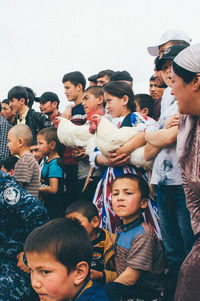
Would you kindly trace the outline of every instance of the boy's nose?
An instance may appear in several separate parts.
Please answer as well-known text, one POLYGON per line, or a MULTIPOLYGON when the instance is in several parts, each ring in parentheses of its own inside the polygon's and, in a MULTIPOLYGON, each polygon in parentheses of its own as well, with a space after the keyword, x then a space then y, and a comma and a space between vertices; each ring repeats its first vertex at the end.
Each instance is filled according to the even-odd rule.
POLYGON ((34 289, 38 289, 41 288, 42 285, 40 280, 39 277, 37 277, 31 274, 31 282, 32 286, 34 289))

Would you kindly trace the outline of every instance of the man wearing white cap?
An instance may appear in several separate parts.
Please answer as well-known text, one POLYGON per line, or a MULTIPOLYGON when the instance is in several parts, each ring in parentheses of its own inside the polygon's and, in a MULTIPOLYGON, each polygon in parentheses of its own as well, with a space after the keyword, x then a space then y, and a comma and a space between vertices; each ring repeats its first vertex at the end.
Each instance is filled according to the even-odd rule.
POLYGON ((183 32, 178 30, 167 30, 161 37, 160 41, 151 46, 147 47, 149 54, 153 56, 158 56, 162 57, 163 54, 166 49, 171 46, 178 44, 182 44, 186 46, 189 46, 191 42, 192 38, 191 40, 190 36, 183 32))

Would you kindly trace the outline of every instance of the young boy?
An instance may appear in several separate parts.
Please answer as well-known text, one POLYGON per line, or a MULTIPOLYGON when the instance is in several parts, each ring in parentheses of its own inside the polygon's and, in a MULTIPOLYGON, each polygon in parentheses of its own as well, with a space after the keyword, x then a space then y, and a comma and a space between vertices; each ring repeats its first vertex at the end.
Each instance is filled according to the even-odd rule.
POLYGON ((14 173, 15 164, 17 163, 18 159, 16 156, 9 156, 9 157, 3 160, 0 160, 0 169, 5 172, 11 175, 12 177, 14 173))
POLYGON ((111 281, 114 281, 117 276, 115 269, 114 258, 114 249, 115 235, 102 228, 99 228, 99 218, 98 211, 96 207, 92 202, 84 201, 77 201, 70 205, 66 210, 65 214, 66 218, 73 218, 78 219, 88 232, 93 247, 91 269, 91 279, 97 281, 101 284, 104 284, 111 281))
POLYGON ((31 280, 33 288, 38 294, 41 300, 74 301, 81 301, 85 300, 92 301, 108 301, 108 298, 101 287, 97 284, 92 282, 89 278, 89 273, 92 251, 92 247, 87 233, 83 226, 76 220, 60 218, 51 221, 40 227, 31 233, 26 240, 24 249, 27 262, 28 265, 31 270, 31 280))
POLYGON ((39 167, 37 162, 34 157, 30 152, 30 148, 33 138, 32 133, 30 129, 27 125, 23 124, 18 124, 11 128, 8 133, 8 146, 10 150, 11 155, 16 155, 20 157, 20 158, 16 164, 14 170, 14 176, 21 186, 34 196, 38 197, 39 181, 39 167))
POLYGON ((154 104, 154 100, 153 99, 150 95, 146 94, 136 94, 134 98, 134 102, 136 103, 136 111, 142 113, 144 115, 149 116, 147 117, 152 117, 154 104))
POLYGON ((40 183, 41 181, 41 186, 39 189, 40 197, 48 211, 50 218, 64 217, 63 192, 63 173, 62 162, 58 153, 59 151, 60 143, 57 136, 57 129, 53 127, 43 129, 38 133, 37 137, 38 149, 41 154, 48 157, 46 160, 42 169, 40 183))
MULTIPOLYGON (((79 198, 86 199, 89 201, 92 201, 96 188, 97 185, 99 181, 102 176, 102 169, 95 169, 92 174, 92 182, 91 180, 84 191, 82 191, 84 187, 84 186, 90 169, 88 157, 85 156, 85 153, 83 149, 78 149, 74 152, 74 156, 78 161, 79 159, 78 172, 79 195, 79 198)), ((82 104, 86 114, 88 114, 93 111, 93 112, 99 110, 103 115, 104 111, 104 105, 103 88, 100 86, 92 86, 94 87, 89 87, 84 91, 83 96, 82 104)))
POLYGON ((121 218, 122 220, 116 240, 115 249, 116 251, 115 256, 116 268, 118 275, 114 282, 106 284, 105 290, 111 300, 117 301, 122 297, 140 298, 146 300, 152 300, 149 298, 158 298, 163 290, 164 286, 164 272, 165 268, 164 257, 162 246, 152 228, 145 222, 141 212, 147 207, 148 203, 149 188, 147 183, 142 178, 132 174, 124 174, 115 179, 112 188, 112 204, 115 214, 121 218))

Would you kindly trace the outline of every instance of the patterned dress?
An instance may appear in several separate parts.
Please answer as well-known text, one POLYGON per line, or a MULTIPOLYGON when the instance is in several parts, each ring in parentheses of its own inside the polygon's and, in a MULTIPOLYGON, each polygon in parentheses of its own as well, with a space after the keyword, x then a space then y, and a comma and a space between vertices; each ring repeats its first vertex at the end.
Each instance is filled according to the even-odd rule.
MULTIPOLYGON (((112 208, 111 201, 111 194, 112 184, 115 178, 123 174, 130 173, 135 174, 144 178, 148 183, 148 173, 143 169, 139 169, 132 165, 127 165, 123 167, 108 167, 105 171, 103 177, 98 184, 93 200, 93 202, 96 206, 98 208, 100 220, 100 227, 109 230, 110 232, 115 233, 120 219, 115 214, 112 208)), ((140 125, 141 131, 145 130, 151 131, 156 129, 155 125, 152 121, 152 119, 139 113, 135 112, 127 115, 124 119, 120 127, 127 126, 131 127, 140 125)), ((146 222, 151 224, 160 239, 160 231, 158 223, 157 208, 155 202, 149 198, 148 208, 145 211, 144 215, 146 222)))

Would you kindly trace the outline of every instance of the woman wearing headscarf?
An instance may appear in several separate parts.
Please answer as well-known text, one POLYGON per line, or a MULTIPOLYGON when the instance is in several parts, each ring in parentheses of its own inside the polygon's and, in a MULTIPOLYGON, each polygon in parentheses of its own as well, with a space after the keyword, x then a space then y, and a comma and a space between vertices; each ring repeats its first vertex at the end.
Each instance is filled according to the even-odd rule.
POLYGON ((200 287, 199 283, 200 275, 200 42, 199 44, 193 45, 180 52, 173 62, 172 79, 172 92, 175 96, 178 102, 178 109, 181 114, 179 124, 179 129, 177 143, 177 150, 178 158, 180 163, 184 189, 186 196, 187 207, 188 207, 190 214, 192 227, 195 235, 195 243, 191 251, 184 261, 181 268, 175 296, 175 301, 186 301, 190 300, 195 301, 200 300, 200 287))

